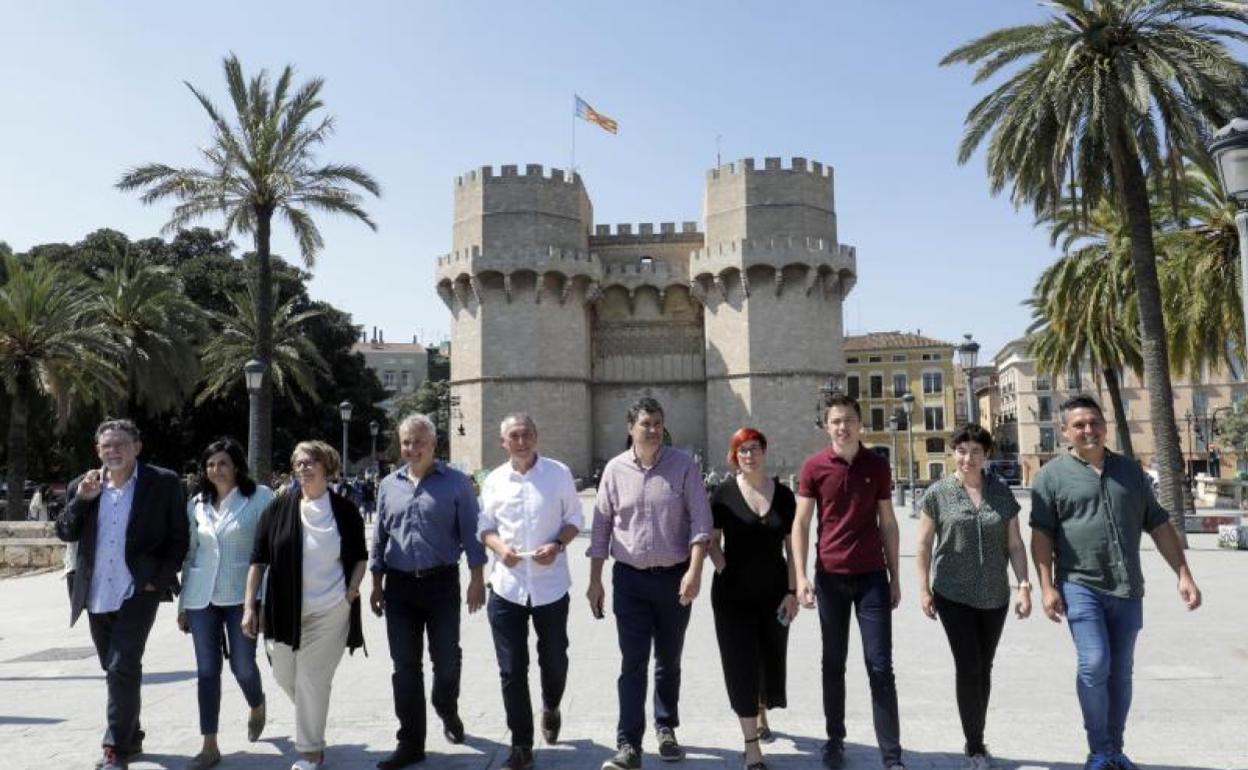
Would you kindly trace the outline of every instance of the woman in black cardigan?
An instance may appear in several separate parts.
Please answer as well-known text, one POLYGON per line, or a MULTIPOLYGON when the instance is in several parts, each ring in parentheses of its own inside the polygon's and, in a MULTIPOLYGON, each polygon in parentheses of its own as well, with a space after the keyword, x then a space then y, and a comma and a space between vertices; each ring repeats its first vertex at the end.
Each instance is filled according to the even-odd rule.
MULTIPOLYGON (((291 455, 292 468, 299 482, 299 491, 277 496, 260 517, 245 596, 256 596, 267 567, 268 579, 263 608, 263 629, 268 642, 275 679, 295 704, 296 748, 302 757, 292 765, 292 770, 319 770, 324 762, 325 733, 332 679, 343 652, 363 646, 359 587, 368 565, 362 516, 354 504, 328 489, 328 479, 338 471, 338 453, 325 442, 309 441, 298 444, 291 455)), ((259 620, 254 604, 247 604, 242 621, 245 635, 255 637, 259 620)))

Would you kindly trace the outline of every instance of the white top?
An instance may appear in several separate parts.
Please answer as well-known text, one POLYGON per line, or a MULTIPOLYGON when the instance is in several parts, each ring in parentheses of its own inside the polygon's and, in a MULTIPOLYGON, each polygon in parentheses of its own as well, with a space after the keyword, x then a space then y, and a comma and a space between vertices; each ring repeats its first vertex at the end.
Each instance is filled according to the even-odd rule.
POLYGON ((129 479, 121 485, 115 485, 111 478, 105 482, 98 501, 97 530, 93 570, 89 587, 87 608, 90 613, 98 614, 118 611, 124 601, 133 596, 135 589, 133 578, 125 558, 126 536, 137 482, 138 468, 137 463, 129 479))
MULTIPOLYGON (((581 529, 583 522, 581 504, 571 472, 566 465, 540 455, 529 472, 521 474, 507 462, 492 471, 482 485, 478 537, 489 531, 496 531, 501 539, 522 554, 530 554, 543 545, 556 542, 560 530, 567 524, 581 529)), ((566 554, 561 552, 553 563, 542 566, 526 555, 514 569, 495 559, 490 578, 491 587, 499 597, 516 604, 538 606, 553 603, 568 593, 571 583, 566 554)))
POLYGON ((318 614, 329 610, 345 599, 346 586, 341 559, 341 538, 334 519, 328 493, 313 500, 302 500, 300 506, 300 516, 304 534, 302 561, 302 615, 318 614))

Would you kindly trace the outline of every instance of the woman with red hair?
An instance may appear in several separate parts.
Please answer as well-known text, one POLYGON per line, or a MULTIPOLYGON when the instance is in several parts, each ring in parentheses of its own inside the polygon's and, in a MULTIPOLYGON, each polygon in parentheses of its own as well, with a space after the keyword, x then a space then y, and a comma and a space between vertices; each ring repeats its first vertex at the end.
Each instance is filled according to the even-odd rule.
POLYGON ((745 770, 767 770, 758 742, 772 738, 766 719, 766 709, 786 706, 786 661, 788 626, 798 612, 790 535, 796 504, 793 492, 766 473, 767 438, 757 429, 745 427, 733 434, 727 461, 738 472, 718 487, 711 500, 714 528, 709 554, 716 571, 712 589, 712 607, 730 703, 740 722, 745 745, 745 770))

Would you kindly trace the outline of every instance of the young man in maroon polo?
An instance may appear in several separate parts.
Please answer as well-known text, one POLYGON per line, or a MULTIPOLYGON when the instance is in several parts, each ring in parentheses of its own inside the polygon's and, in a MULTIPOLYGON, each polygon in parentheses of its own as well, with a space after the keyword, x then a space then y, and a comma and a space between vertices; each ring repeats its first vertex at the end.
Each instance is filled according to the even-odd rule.
POLYGON ((891 478, 888 460, 861 445, 861 410, 856 400, 844 394, 832 394, 825 403, 825 426, 832 443, 806 459, 801 470, 792 540, 798 599, 806 608, 814 608, 817 596, 822 638, 822 680, 827 741, 821 754, 825 768, 835 769, 843 766, 845 695, 845 674, 851 611, 856 615, 862 639, 872 697, 874 726, 885 769, 902 770, 897 696, 892 663, 891 613, 901 601, 898 568, 898 527, 890 499, 891 478), (817 507, 818 517, 814 584, 806 573, 809 526, 817 507))

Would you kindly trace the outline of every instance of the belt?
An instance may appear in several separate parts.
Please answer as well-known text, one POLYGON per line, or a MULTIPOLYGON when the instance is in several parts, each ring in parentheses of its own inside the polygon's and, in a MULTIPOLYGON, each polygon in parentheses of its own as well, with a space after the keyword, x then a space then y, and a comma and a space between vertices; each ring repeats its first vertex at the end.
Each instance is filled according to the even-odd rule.
POLYGON ((616 561, 620 566, 637 572, 655 574, 665 574, 677 572, 683 572, 687 570, 689 566, 689 561, 687 560, 680 563, 672 565, 647 567, 636 567, 623 562, 616 561))
POLYGON ((430 578, 453 574, 458 574, 458 564, 445 564, 423 569, 401 570, 387 567, 387 571, 395 574, 418 579, 430 578))

